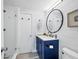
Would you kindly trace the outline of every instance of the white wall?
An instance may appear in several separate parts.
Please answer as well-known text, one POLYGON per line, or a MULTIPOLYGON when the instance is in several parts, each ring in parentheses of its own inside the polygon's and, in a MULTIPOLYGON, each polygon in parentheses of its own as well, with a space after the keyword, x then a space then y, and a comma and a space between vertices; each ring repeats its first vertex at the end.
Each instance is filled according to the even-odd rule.
MULTIPOLYGON (((67 47, 75 51, 76 52, 78 52, 78 28, 76 27, 70 27, 72 28, 68 27, 67 26, 67 13, 72 11, 76 9, 78 9, 78 0, 63 0, 62 4, 61 2, 57 7, 54 8, 56 9, 60 9, 62 11, 64 18, 64 22, 63 26, 59 32, 57 33, 55 34, 57 34, 59 39, 60 39, 60 47, 62 50, 63 47, 67 47)), ((46 14, 46 17, 49 12, 50 11, 48 11, 44 13, 46 14)), ((48 31, 46 30, 45 30, 46 32, 48 31)))

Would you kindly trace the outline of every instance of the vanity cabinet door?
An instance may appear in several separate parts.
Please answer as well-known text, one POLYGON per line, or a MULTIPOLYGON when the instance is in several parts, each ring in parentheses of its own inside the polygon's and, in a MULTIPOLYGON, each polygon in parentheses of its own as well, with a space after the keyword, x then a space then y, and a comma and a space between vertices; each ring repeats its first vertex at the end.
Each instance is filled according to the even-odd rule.
POLYGON ((51 41, 45 41, 44 44, 44 59, 58 59, 59 55, 59 41, 58 40, 55 40, 51 41))

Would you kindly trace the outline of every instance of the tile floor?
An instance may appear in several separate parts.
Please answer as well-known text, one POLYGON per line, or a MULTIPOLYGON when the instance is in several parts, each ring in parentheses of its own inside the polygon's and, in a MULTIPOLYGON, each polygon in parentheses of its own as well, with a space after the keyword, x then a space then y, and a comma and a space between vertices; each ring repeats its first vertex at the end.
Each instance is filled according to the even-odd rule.
POLYGON ((37 54, 38 53, 23 53, 25 54, 21 54, 17 55, 16 59, 39 59, 39 58, 37 54))

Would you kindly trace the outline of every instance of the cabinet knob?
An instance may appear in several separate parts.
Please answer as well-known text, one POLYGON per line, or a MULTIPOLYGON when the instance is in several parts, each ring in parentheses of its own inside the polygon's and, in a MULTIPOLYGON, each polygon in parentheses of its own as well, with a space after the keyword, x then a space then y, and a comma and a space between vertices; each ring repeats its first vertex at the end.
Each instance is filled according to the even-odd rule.
POLYGON ((54 48, 53 45, 49 45, 49 48, 52 49, 54 48))
POLYGON ((55 48, 54 47, 53 45, 47 45, 45 46, 51 49, 55 48))

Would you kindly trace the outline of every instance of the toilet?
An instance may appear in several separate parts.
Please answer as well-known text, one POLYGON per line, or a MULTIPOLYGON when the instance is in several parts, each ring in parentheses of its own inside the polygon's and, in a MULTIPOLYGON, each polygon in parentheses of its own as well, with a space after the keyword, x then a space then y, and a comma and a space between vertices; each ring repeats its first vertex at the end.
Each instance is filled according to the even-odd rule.
POLYGON ((78 59, 78 53, 74 52, 74 51, 68 48, 63 48, 62 53, 62 59, 78 59))

